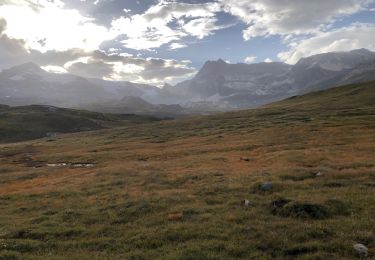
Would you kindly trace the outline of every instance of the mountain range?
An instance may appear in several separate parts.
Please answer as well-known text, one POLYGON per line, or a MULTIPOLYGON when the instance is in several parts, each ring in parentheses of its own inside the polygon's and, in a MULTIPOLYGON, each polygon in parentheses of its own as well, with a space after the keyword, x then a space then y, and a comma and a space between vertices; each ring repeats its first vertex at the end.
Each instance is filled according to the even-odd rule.
POLYGON ((91 79, 68 74, 59 74, 47 72, 34 63, 26 63, 0 72, 0 103, 12 106, 38 104, 74 108, 84 108, 100 112, 129 113, 151 113, 181 114, 231 110, 254 107, 292 96, 298 95, 339 85, 375 80, 375 53, 365 49, 359 49, 348 52, 325 53, 303 58, 294 65, 276 62, 249 64, 240 63, 236 64, 230 64, 220 59, 216 61, 207 61, 193 79, 179 83, 174 86, 166 84, 161 88, 154 86, 121 81, 108 81, 100 79, 91 79))
POLYGON ((170 93, 194 100, 202 100, 215 103, 219 102, 233 108, 244 108, 253 107, 291 96, 298 95, 335 86, 358 82, 362 82, 375 79, 375 53, 365 49, 360 49, 347 52, 341 52, 320 54, 305 58, 303 58, 293 66, 283 63, 277 62, 250 64, 231 64, 227 63, 222 60, 214 61, 208 61, 193 79, 165 88, 170 93))

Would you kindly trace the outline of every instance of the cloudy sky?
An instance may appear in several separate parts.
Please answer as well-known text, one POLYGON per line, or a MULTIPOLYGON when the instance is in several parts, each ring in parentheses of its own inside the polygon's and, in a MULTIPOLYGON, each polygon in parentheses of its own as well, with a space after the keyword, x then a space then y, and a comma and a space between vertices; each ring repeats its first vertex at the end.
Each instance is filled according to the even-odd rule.
POLYGON ((216 60, 220 58, 232 63, 244 62, 249 63, 279 61, 294 64, 302 57, 324 52, 343 51, 360 48, 365 48, 375 51, 375 0, 171 0, 0 0, 0 70, 31 61, 50 71, 76 74, 82 76, 160 85, 165 82, 173 84, 193 76, 206 60, 216 60))

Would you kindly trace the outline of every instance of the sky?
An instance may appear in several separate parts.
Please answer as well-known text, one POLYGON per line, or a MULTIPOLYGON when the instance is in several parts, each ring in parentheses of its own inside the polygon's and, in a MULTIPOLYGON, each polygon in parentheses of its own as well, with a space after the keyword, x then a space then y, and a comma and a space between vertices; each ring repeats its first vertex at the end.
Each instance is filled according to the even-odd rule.
POLYGON ((173 84, 193 77, 207 60, 222 59, 230 63, 284 62, 293 65, 301 58, 320 53, 366 48, 375 52, 375 0, 172 0, 0 0, 0 70, 27 62, 34 62, 46 70, 58 73, 70 73, 85 77, 119 81, 128 81, 160 86, 166 83, 173 84))

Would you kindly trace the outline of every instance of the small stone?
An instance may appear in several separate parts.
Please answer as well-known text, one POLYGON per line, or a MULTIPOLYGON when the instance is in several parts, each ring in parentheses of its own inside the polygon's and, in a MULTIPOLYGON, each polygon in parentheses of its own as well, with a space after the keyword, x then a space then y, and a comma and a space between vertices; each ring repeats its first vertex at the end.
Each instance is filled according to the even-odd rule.
POLYGON ((272 182, 268 182, 261 184, 260 189, 263 191, 270 191, 273 187, 273 186, 272 182))
POLYGON ((318 172, 314 175, 317 177, 319 177, 323 175, 323 173, 319 172, 318 172))
POLYGON ((247 207, 251 207, 252 205, 252 203, 248 200, 244 200, 244 205, 247 207))
POLYGON ((244 161, 249 162, 251 161, 251 158, 247 157, 242 157, 241 156, 240 161, 244 161))
POLYGON ((353 247, 358 254, 362 257, 367 257, 368 253, 368 248, 364 245, 359 243, 354 245, 353 246, 353 247))

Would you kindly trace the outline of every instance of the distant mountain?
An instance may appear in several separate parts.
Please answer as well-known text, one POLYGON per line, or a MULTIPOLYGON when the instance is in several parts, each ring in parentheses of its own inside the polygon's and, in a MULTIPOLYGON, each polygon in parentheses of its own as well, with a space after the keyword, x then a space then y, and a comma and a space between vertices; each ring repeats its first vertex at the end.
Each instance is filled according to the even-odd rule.
POLYGON ((139 97, 151 103, 157 104, 162 103, 168 102, 168 98, 159 87, 154 86, 145 84, 141 84, 124 81, 111 81, 99 79, 88 79, 89 82, 95 85, 103 87, 105 91, 110 93, 117 97, 114 99, 120 100, 125 97, 139 97))
POLYGON ((341 85, 358 82, 363 82, 375 79, 375 53, 365 49, 360 49, 347 52, 324 53, 301 59, 298 63, 293 66, 278 62, 251 64, 231 64, 227 63, 222 60, 206 62, 204 66, 192 80, 182 82, 173 87, 169 86, 162 89, 171 95, 175 95, 181 97, 188 97, 191 102, 209 102, 215 104, 220 104, 229 108, 242 108, 253 107, 291 96, 305 93, 311 91, 341 85))
POLYGON ((146 101, 140 97, 134 96, 127 96, 118 101, 94 103, 84 107, 87 109, 93 111, 105 113, 121 114, 128 113, 142 115, 150 115, 159 118, 165 118, 176 117, 194 114, 201 114, 207 110, 198 110, 188 109, 184 108, 178 104, 153 104, 146 101))
POLYGON ((102 87, 91 84, 87 79, 67 74, 61 74, 49 73, 43 70, 33 63, 28 63, 0 72, 0 103, 12 105, 44 104, 68 107, 83 103, 108 99, 112 98, 111 94, 104 91, 102 87))
POLYGON ((115 82, 96 79, 89 79, 69 74, 58 74, 45 71, 35 64, 31 63, 26 63, 0 72, 0 103, 11 105, 22 105, 39 104, 52 105, 64 107, 75 107, 98 102, 108 102, 114 100, 119 100, 127 95, 133 95, 151 97, 157 94, 160 89, 156 87, 142 84, 137 84, 129 82, 115 82))
POLYGON ((220 59, 216 61, 207 61, 194 78, 180 83, 174 86, 166 84, 161 88, 153 86, 128 82, 110 81, 98 79, 88 79, 73 75, 49 73, 32 63, 23 64, 0 72, 0 103, 11 105, 23 105, 38 104, 53 105, 63 107, 75 107, 91 109, 95 111, 123 113, 143 113, 163 115, 213 112, 254 107, 292 96, 340 85, 375 80, 375 53, 365 49, 359 49, 348 52, 339 52, 325 53, 303 58, 294 65, 278 62, 251 64, 230 64, 220 59))
POLYGON ((374 60, 375 60, 375 52, 372 52, 366 49, 359 49, 348 52, 334 52, 314 55, 309 57, 300 59, 296 65, 297 67, 302 68, 306 70, 313 68, 320 68, 329 71, 341 71, 345 69, 351 69, 355 67, 359 64, 374 60))
POLYGON ((186 96, 190 98, 192 103, 204 101, 219 104, 228 108, 233 108, 248 107, 249 103, 256 104, 258 96, 266 97, 270 97, 270 101, 275 100, 284 95, 288 95, 290 80, 287 74, 292 66, 282 63, 269 63, 247 64, 229 64, 221 60, 216 61, 208 61, 199 72, 192 80, 183 82, 167 90, 173 94, 186 96))

